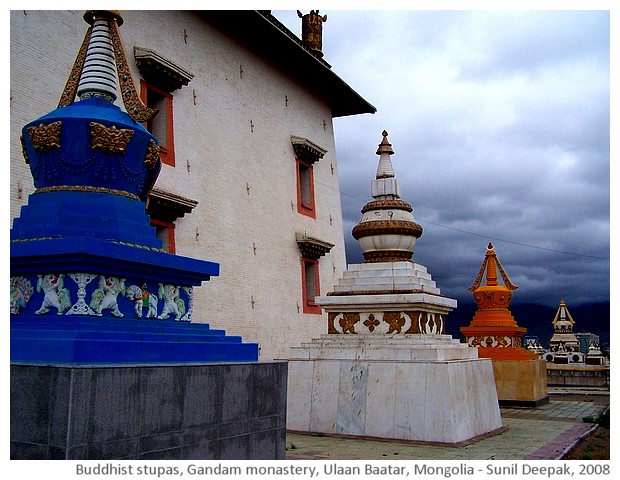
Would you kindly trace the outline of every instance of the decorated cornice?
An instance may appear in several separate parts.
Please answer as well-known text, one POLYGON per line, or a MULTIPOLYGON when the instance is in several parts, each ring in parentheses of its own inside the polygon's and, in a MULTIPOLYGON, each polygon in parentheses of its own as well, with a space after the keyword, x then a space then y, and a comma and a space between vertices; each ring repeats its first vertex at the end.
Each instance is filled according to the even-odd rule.
POLYGON ((308 163, 313 164, 323 158, 327 151, 321 147, 306 138, 291 136, 291 141, 296 155, 299 159, 308 163))
POLYGON ((185 69, 175 64, 171 61, 165 58, 155 51, 141 47, 134 46, 134 57, 137 65, 140 72, 148 82, 158 87, 167 92, 171 92, 186 86, 193 79, 194 75, 185 69))
POLYGON ((164 221, 173 222, 177 219, 182 217, 186 214, 189 214, 197 206, 198 202, 154 187, 149 194, 146 210, 148 214, 153 215, 164 221))
POLYGON ((296 233, 296 241, 303 257, 309 258, 315 260, 328 253, 334 246, 334 244, 311 237, 304 234, 296 233))

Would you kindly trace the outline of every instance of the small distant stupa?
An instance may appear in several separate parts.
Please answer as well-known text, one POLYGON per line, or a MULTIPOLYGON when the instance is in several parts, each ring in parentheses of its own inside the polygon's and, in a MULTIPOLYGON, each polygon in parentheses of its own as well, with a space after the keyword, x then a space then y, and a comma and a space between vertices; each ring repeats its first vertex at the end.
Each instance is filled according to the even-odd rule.
POLYGON ((573 331, 574 321, 567 307, 565 300, 562 299, 559 306, 553 321, 554 333, 549 343, 550 345, 550 350, 556 352, 561 351, 570 353, 571 352, 579 352, 580 348, 580 343, 575 335, 573 331))
POLYGON ((550 386, 608 388, 610 368, 608 359, 602 354, 599 336, 589 333, 581 332, 577 333, 574 331, 575 321, 570 313, 565 300, 562 299, 552 323, 555 331, 549 342, 549 350, 538 354, 547 362, 548 382, 550 386))

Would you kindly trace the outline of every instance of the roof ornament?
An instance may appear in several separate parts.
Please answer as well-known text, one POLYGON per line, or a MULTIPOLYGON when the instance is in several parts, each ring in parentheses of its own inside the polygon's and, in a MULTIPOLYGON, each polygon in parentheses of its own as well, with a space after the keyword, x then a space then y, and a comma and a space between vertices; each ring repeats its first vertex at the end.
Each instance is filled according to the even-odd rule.
POLYGON ((129 116, 137 122, 144 122, 155 116, 159 111, 148 107, 140 100, 132 79, 129 67, 117 27, 123 24, 123 20, 118 11, 110 10, 89 10, 84 13, 84 20, 90 24, 83 41, 60 99, 58 107, 69 106, 78 96, 80 100, 96 97, 102 98, 113 104, 119 93, 116 86, 120 87, 120 96, 129 116))
POLYGON ((319 57, 323 57, 322 46, 322 24, 327 21, 327 15, 319 16, 319 10, 311 10, 309 14, 304 15, 301 11, 297 10, 297 14, 302 20, 302 42, 319 57))

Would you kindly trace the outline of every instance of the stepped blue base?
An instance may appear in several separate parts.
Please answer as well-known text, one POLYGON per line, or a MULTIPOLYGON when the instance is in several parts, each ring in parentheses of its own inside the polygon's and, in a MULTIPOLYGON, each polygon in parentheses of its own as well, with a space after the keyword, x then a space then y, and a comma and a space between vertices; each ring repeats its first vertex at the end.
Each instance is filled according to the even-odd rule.
POLYGON ((81 364, 145 364, 178 363, 251 362, 258 360, 258 345, 253 343, 243 343, 240 336, 227 336, 223 330, 212 330, 208 324, 154 320, 120 319, 82 317, 69 320, 65 317, 48 319, 15 317, 11 322, 11 362, 24 363, 81 364))
POLYGON ((208 324, 191 323, 193 312, 193 287, 219 274, 219 263, 169 254, 165 252, 86 236, 47 238, 20 241, 18 236, 11 246, 11 361, 38 364, 52 363, 78 365, 101 364, 137 364, 241 362, 258 362, 258 344, 244 343, 240 337, 226 335, 223 330, 211 330, 208 324), (156 318, 146 319, 149 309, 129 297, 129 291, 143 286, 148 289, 153 300, 156 318), (103 285, 109 280, 122 284, 113 301, 98 309, 106 300, 97 301, 97 296, 103 297, 103 285), (52 306, 44 287, 44 280, 49 277, 59 279, 57 291, 51 293, 52 306), (171 303, 161 292, 168 287, 178 293, 171 303), (66 300, 60 305, 60 297, 66 300), (88 280, 80 280, 80 275, 88 280))

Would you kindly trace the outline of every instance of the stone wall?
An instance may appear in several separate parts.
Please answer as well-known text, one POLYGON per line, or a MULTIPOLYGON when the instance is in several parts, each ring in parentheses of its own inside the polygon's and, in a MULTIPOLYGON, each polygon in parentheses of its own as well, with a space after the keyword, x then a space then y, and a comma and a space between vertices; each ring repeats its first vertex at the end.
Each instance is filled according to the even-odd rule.
POLYGON ((133 366, 51 366, 11 365, 11 459, 206 459, 283 459, 285 455, 287 366, 284 362, 240 364, 133 366))

